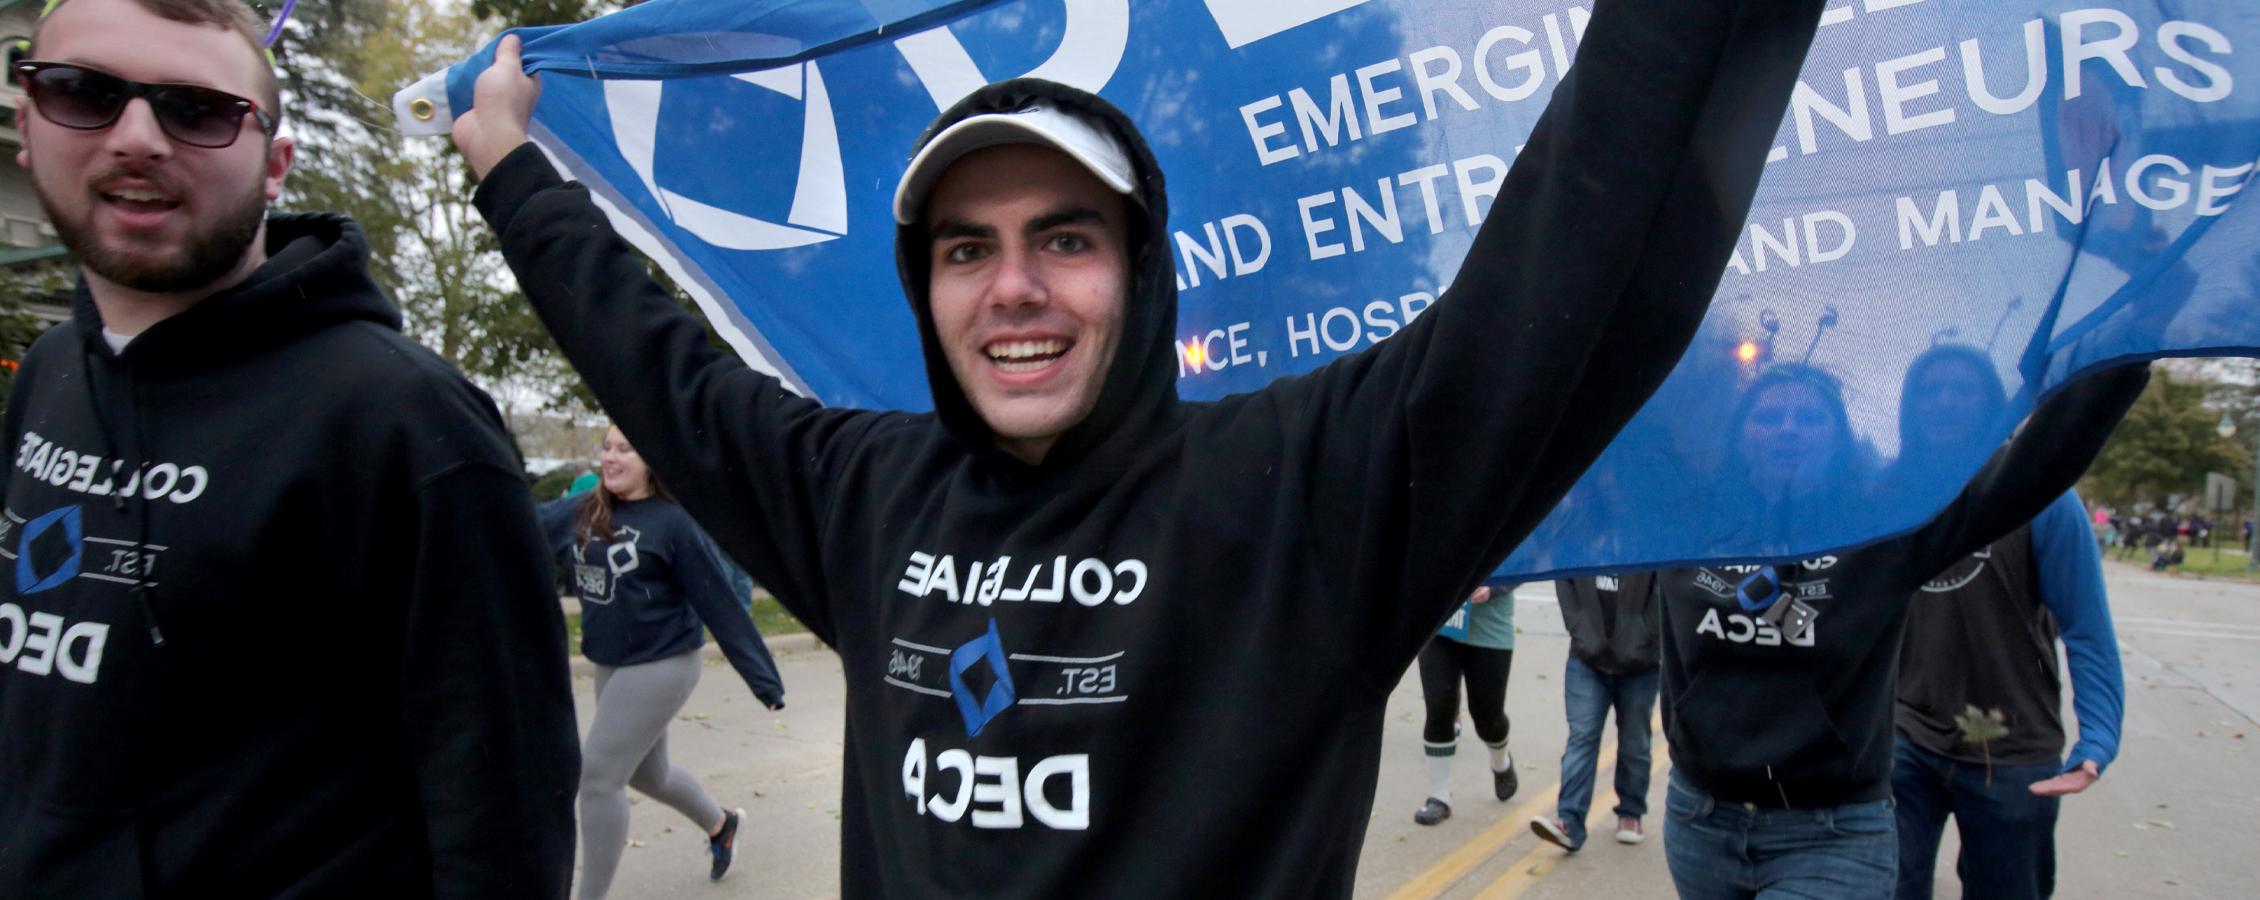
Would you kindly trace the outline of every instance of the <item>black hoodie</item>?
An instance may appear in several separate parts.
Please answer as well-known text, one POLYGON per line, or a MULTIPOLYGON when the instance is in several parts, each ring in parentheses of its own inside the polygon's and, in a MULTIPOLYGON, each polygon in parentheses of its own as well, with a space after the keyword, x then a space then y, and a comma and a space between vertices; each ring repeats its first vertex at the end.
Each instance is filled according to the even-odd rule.
POLYGON ((1658 628, 1659 604, 1653 575, 1645 573, 1589 576, 1556 581, 1555 585, 1560 612, 1571 641, 1570 653, 1593 670, 1607 675, 1628 676, 1655 672, 1659 664, 1658 628))
POLYGON ((923 237, 914 225, 897 237, 905 287, 925 341, 935 414, 825 409, 716 350, 608 227, 581 187, 561 184, 535 148, 522 147, 490 172, 477 197, 536 310, 639 451, 724 548, 842 656, 847 688, 841 884, 846 896, 1347 896, 1370 809, 1386 698, 1425 641, 1474 586, 1535 526, 1668 372, 1694 333, 1736 235, 1819 11, 1816 4, 1661 1, 1603 5, 1591 21, 1576 65, 1528 142, 1447 296, 1389 341, 1313 372, 1214 403, 1179 403, 1170 346, 1175 306, 1162 175, 1129 121, 1095 96, 1024 80, 985 87, 944 114, 927 134, 968 115, 1044 96, 1101 122, 1132 154, 1144 213, 1120 347, 1095 411, 1031 466, 998 451, 942 360, 926 308, 923 237))
POLYGON ((365 272, 367 249, 358 227, 340 216, 282 216, 268 222, 269 261, 245 281, 155 325, 113 354, 83 284, 72 319, 43 335, 28 352, 5 415, 15 459, 7 477, 0 549, 13 576, 0 576, 0 897, 562 896, 570 872, 577 757, 560 613, 526 488, 492 402, 444 362, 398 333, 399 316, 365 272))
POLYGON ((1660 573, 1656 579, 1663 596, 1665 726, 1676 776, 1723 801, 1777 808, 1818 807, 1879 800, 1889 796, 1895 683, 1910 597, 1942 568, 2034 518, 2082 474, 2147 381, 2147 366, 2136 364, 2087 375, 2050 397, 1937 518, 1906 534, 1854 550, 1776 565, 1717 566, 1660 573), (1744 595, 1754 603, 1800 601, 1816 612, 1809 630, 1776 627, 1744 606, 1744 595))

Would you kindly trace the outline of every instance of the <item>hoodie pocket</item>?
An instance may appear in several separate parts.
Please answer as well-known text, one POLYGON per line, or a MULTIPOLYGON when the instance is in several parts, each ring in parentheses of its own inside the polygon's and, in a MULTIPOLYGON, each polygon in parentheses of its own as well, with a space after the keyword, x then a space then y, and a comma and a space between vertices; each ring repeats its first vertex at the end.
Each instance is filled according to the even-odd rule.
POLYGON ((1698 675, 1674 698, 1674 725, 1670 737, 1690 766, 1723 790, 1757 793, 1767 799, 1780 799, 1787 805, 1799 805, 1799 787, 1831 788, 1847 782, 1853 752, 1820 699, 1809 676, 1801 672, 1713 672, 1698 675))
POLYGON ((144 855, 135 813, 128 811, 86 811, 60 807, 46 802, 34 800, 5 806, 13 821, 0 822, 0 897, 79 897, 132 898, 145 896, 144 855))

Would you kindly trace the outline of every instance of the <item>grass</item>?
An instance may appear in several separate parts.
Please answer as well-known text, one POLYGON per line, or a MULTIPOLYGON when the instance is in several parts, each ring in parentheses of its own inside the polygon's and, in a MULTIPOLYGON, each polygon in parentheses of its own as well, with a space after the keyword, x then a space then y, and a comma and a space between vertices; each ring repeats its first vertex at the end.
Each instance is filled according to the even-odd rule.
MULTIPOLYGON (((2198 547, 2185 549, 2183 563, 2171 568, 2170 572, 2198 577, 2260 582, 2260 573, 2246 569, 2248 555, 2241 549, 2222 547, 2217 550, 2198 547)), ((2116 549, 2106 552, 2107 559, 2147 568, 2150 556, 2149 551, 2141 551, 2134 557, 2119 561, 2116 549)))
MULTIPOLYGON (((770 594, 757 590, 752 600, 751 615, 755 624, 765 638, 807 632, 806 627, 794 617, 770 594)), ((573 612, 565 616, 568 635, 568 646, 573 654, 579 654, 581 644, 581 613, 573 612)))

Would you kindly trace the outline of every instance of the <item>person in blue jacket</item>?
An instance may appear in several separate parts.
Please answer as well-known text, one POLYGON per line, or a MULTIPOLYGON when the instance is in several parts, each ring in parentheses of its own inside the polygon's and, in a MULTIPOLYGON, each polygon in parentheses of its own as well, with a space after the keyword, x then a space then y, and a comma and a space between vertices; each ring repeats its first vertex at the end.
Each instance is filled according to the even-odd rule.
POLYGON ((1461 684, 1466 684, 1468 711, 1479 737, 1488 749, 1495 796, 1502 802, 1512 797, 1519 786, 1508 745, 1510 723, 1504 707, 1515 636, 1512 585, 1478 587, 1420 653, 1417 666, 1426 706, 1423 745, 1430 790, 1414 817, 1417 824, 1434 826, 1451 815, 1450 768, 1458 743, 1461 684))
POLYGON ((759 701, 772 710, 784 707, 784 687, 758 630, 730 592, 722 564, 699 529, 654 476, 618 429, 609 429, 600 453, 600 484, 591 491, 544 504, 538 509, 544 531, 570 571, 582 608, 582 654, 596 665, 596 709, 584 747, 579 801, 583 850, 580 898, 591 900, 607 894, 627 836, 630 786, 688 816, 708 837, 712 878, 720 879, 731 865, 742 810, 724 810, 666 754, 666 727, 687 701, 699 678, 702 622, 759 701))
MULTIPOLYGON (((1940 840, 1948 816, 1954 817, 1962 844, 1956 870, 1966 897, 2039 898, 2052 894, 2055 878, 2054 829, 2062 796, 2083 791, 2097 780, 2116 755, 2124 702, 2124 683, 2096 544, 2079 496, 2065 491, 2032 521, 1944 568, 1912 595, 1896 691, 1892 784, 1898 840, 1898 898, 1931 897, 1940 840), (2057 640, 2065 646, 2079 738, 2067 758, 2057 640)), ((2004 395, 1988 359, 1974 349, 1944 344, 1911 366, 1902 407, 1902 442, 1917 451, 1950 451, 1969 441, 1967 423, 1991 417, 2004 395)))

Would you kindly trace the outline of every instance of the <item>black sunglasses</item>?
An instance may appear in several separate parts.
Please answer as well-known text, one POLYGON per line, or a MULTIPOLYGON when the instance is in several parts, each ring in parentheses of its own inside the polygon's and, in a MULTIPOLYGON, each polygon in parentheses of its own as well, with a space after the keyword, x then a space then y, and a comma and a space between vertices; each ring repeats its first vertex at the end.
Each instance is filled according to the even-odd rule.
POLYGON ((146 99, 161 130, 173 140, 196 147, 221 148, 232 145, 240 133, 240 124, 246 113, 254 117, 262 133, 271 135, 276 123, 251 100, 206 87, 181 84, 152 84, 132 81, 94 69, 66 63, 23 60, 13 67, 42 118, 59 126, 80 130, 99 130, 114 124, 135 97, 146 99))

